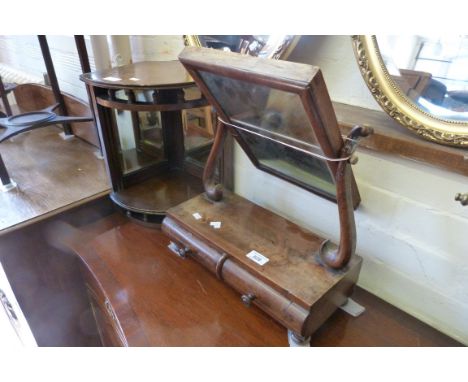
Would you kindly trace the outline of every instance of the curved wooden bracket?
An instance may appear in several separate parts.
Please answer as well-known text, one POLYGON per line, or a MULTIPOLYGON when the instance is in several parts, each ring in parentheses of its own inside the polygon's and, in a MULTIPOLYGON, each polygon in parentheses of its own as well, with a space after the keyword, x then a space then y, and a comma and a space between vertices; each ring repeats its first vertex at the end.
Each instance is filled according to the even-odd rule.
POLYGON ((204 169, 203 176, 203 182, 206 194, 210 200, 216 201, 220 201, 223 196, 223 188, 222 184, 216 182, 214 178, 217 160, 219 156, 223 149, 224 142, 226 135, 226 126, 222 122, 218 120, 216 132, 213 144, 207 161, 204 169))
MULTIPOLYGON (((340 241, 338 246, 328 240, 324 241, 319 250, 320 257, 325 264, 334 269, 340 269, 346 266, 354 253, 356 245, 356 231, 353 206, 352 189, 352 174, 350 160, 346 160, 339 163, 335 178, 337 191, 336 195, 339 213, 340 231, 340 241)), ((351 156, 360 138, 365 137, 373 133, 371 128, 355 126, 349 134, 346 142, 341 153, 342 158, 351 156)))
POLYGON ((336 174, 337 200, 339 213, 340 229, 340 241, 338 246, 328 240, 322 243, 319 252, 321 258, 326 265, 334 269, 340 269, 347 265, 355 250, 356 240, 356 232, 353 206, 351 182, 351 164, 347 161, 341 161, 336 174))

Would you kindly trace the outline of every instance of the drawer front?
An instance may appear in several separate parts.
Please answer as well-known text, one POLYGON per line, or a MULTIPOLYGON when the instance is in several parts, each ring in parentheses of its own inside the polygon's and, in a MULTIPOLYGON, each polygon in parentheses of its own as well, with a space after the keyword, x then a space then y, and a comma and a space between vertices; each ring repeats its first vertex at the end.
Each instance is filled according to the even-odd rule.
POLYGON ((298 333, 302 333, 304 324, 309 315, 309 311, 294 303, 272 287, 252 275, 240 265, 234 261, 230 259, 228 255, 221 253, 186 231, 175 223, 170 218, 166 218, 163 222, 163 231, 167 233, 173 240, 172 245, 172 250, 177 254, 193 258, 202 264, 233 288, 241 294, 241 300, 247 305, 254 304, 286 327, 298 333))
POLYGON ((234 261, 227 259, 222 268, 222 279, 241 294, 241 299, 245 305, 254 304, 286 327, 298 333, 302 333, 303 326, 309 314, 307 310, 293 302, 268 285, 252 275, 234 261))
POLYGON ((128 346, 125 337, 113 308, 110 302, 100 290, 89 278, 86 282, 86 287, 90 303, 97 325, 103 346, 128 346))

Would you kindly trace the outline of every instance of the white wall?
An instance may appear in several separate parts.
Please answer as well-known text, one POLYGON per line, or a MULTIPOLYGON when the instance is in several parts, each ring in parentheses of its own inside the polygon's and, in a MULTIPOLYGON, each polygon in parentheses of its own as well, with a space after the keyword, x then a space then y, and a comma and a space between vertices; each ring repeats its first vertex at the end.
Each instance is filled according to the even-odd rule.
POLYGON ((146 35, 132 35, 130 38, 130 43, 132 51, 132 56, 133 62, 148 61, 161 61, 176 60, 179 53, 183 50, 184 46, 182 35, 166 35, 162 36, 146 35))
MULTIPOLYGON (((465 239, 468 232, 468 209, 453 200, 457 192, 468 191, 468 178, 422 164, 374 152, 359 150, 359 163, 353 167, 362 198, 362 203, 356 213, 358 242, 357 251, 365 259, 359 282, 360 286, 445 333, 468 345, 468 243, 465 239)), ((237 146, 235 164, 235 182, 236 192, 251 200, 319 233, 338 240, 339 228, 336 205, 313 195, 295 186, 264 173, 253 167, 243 152, 237 146)), ((374 109, 378 108, 361 77, 354 56, 350 38, 346 36, 309 36, 302 40, 288 60, 314 64, 321 67, 333 100, 374 109)))
MULTIPOLYGON (((47 36, 48 43, 59 84, 61 90, 89 102, 84 83, 79 80, 79 75, 82 73, 74 40, 74 36, 69 35, 67 36, 47 36)), ((17 71, 23 72, 39 81, 43 81, 43 75, 46 71, 37 36, 20 36, 4 35, 0 37, 0 63, 7 65, 17 71)), ((94 65, 93 52, 88 38, 86 38, 87 49, 92 69, 94 69, 94 65)))
POLYGON ((297 45, 288 58, 288 61, 304 63, 319 66, 322 71, 330 94, 334 101, 377 110, 382 110, 369 91, 360 74, 357 63, 354 57, 350 36, 302 36, 297 45))

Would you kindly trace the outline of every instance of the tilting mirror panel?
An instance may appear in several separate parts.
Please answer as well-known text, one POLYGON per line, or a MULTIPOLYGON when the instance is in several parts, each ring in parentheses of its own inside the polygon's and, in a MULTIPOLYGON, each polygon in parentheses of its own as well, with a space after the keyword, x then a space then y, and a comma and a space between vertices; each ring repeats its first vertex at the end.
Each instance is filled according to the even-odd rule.
POLYGON ((200 71, 200 75, 211 92, 233 123, 248 130, 259 132, 283 143, 295 146, 299 146, 310 152, 322 154, 322 152, 304 109, 300 97, 296 94, 245 81, 217 75, 208 72, 200 71))
POLYGON ((239 131, 240 135, 258 161, 261 169, 271 172, 282 178, 300 185, 306 188, 311 189, 325 197, 332 198, 336 198, 336 189, 333 178, 326 161, 285 145, 280 142, 262 138, 255 134, 249 133, 245 131, 239 131))

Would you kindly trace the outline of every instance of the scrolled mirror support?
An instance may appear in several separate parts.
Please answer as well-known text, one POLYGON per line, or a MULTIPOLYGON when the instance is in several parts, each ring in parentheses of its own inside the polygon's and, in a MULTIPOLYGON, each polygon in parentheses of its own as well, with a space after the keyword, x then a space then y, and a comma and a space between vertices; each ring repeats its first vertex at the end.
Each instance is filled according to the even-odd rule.
POLYGON ((203 174, 203 182, 206 194, 209 199, 213 201, 220 201, 223 196, 223 185, 216 182, 215 176, 216 164, 221 152, 222 152, 225 138, 226 136, 226 126, 222 122, 218 120, 216 132, 214 142, 205 166, 203 174))
MULTIPOLYGON (((319 250, 320 259, 328 266, 334 269, 341 269, 347 265, 355 251, 356 233, 352 196, 352 188, 351 165, 349 160, 339 162, 338 170, 336 174, 337 200, 340 224, 340 241, 338 246, 328 240, 324 241, 319 250)), ((355 126, 348 135, 340 156, 343 157, 349 157, 354 151, 360 138, 367 137, 373 133, 373 129, 368 127, 355 126)))

